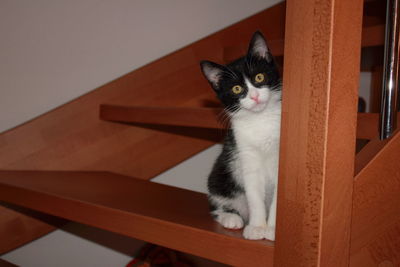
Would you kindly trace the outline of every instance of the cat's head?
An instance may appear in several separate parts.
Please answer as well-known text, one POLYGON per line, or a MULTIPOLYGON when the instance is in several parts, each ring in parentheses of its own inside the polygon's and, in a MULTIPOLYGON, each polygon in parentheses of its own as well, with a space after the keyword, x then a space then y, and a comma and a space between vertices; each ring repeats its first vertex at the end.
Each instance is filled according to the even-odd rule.
POLYGON ((280 96, 276 97, 280 93, 281 87, 281 82, 278 69, 264 39, 263 35, 258 31, 254 33, 250 43, 247 55, 234 61, 226 65, 222 65, 209 61, 203 61, 200 63, 203 74, 207 79, 228 112, 235 112, 243 109, 254 112, 259 112, 265 109, 272 98, 276 98, 280 99, 280 96))

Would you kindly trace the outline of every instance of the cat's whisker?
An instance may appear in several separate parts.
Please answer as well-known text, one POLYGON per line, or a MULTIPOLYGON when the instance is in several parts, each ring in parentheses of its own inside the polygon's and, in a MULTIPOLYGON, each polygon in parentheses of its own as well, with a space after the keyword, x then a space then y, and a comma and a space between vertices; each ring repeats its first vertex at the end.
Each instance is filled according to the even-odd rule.
POLYGON ((222 125, 221 131, 223 134, 225 130, 229 128, 231 119, 238 111, 238 109, 236 106, 232 106, 234 107, 227 108, 217 115, 217 119, 220 124, 222 125))
POLYGON ((230 121, 230 117, 228 113, 225 110, 223 111, 219 114, 217 118, 219 122, 222 126, 222 131, 228 127, 230 121))
POLYGON ((279 90, 280 92, 282 85, 282 81, 279 81, 278 83, 270 88, 270 90, 274 90, 272 91, 276 90, 279 90))

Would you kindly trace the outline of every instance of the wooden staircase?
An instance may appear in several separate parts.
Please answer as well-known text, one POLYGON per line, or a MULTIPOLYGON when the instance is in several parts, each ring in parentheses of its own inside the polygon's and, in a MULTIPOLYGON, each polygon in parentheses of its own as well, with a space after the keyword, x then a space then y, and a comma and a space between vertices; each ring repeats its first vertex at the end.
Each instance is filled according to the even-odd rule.
POLYGON ((266 264, 272 266, 273 243, 266 241, 254 242, 242 239, 240 231, 227 231, 209 219, 207 199, 203 194, 129 177, 106 172, 42 171, 0 171, 0 192, 2 200, 45 213, 131 237, 171 248, 231 265, 245 265, 248 258, 256 258, 255 264, 260 265, 266 264))
MULTIPOLYGON (((0 201, 23 207, 171 248, 234 266, 327 266, 373 266, 387 260, 394 264, 400 264, 398 250, 400 200, 397 193, 399 182, 396 160, 399 156, 400 134, 396 134, 390 141, 380 142, 377 138, 378 113, 355 115, 357 75, 346 75, 359 67, 358 49, 345 52, 347 56, 337 63, 330 55, 340 54, 341 48, 363 48, 362 70, 370 71, 382 64, 382 58, 367 52, 382 46, 384 37, 384 9, 381 1, 365 1, 362 34, 356 35, 361 29, 361 1, 326 1, 329 5, 310 0, 305 4, 291 3, 286 11, 285 2, 275 6, 126 75, 36 119, 0 135, 0 201), (281 162, 279 194, 277 242, 243 240, 240 231, 225 230, 209 217, 206 195, 146 181, 220 140, 227 125, 223 123, 222 112, 199 69, 198 62, 202 59, 227 62, 245 53, 248 39, 257 28, 265 33, 272 51, 281 62, 285 51, 284 82, 285 86, 281 162), (323 83, 312 83, 313 94, 306 94, 309 84, 295 83, 296 77, 313 80, 317 76, 323 83), (293 30, 287 30, 285 43, 285 18, 287 13, 286 22, 305 30, 304 40, 293 30), (356 138, 369 140, 358 154, 354 150, 356 138), (299 56, 310 60, 303 64, 295 55, 294 40, 301 49, 299 56), (310 22, 316 29, 325 23, 331 26, 319 32, 310 31, 310 22), (295 140, 293 136, 303 137, 304 144, 295 140), (346 43, 341 31, 353 42, 346 43), (318 12, 330 10, 324 18, 318 12), (380 255, 374 254, 374 249, 383 251, 380 255), (385 179, 385 183, 375 177, 379 175, 385 179), (317 45, 307 43, 315 38, 317 45), (354 18, 346 13, 354 10, 354 18), (339 64, 344 65, 342 70, 336 69, 339 64), (326 72, 336 76, 334 81, 326 72), (333 159, 334 154, 343 161, 333 159), (247 40, 238 45, 237 40, 247 40), (385 210, 380 217, 381 206, 385 210)), ((51 231, 54 227, 22 213, 3 207, 0 211, 0 222, 6 230, 1 232, 0 249, 3 253, 51 231), (16 220, 29 227, 10 232, 16 220)))

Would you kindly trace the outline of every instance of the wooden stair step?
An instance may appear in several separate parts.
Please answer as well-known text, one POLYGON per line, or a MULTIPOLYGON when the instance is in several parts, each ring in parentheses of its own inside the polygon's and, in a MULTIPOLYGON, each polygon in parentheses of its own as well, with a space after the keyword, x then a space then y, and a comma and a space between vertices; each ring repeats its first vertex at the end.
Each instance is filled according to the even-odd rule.
POLYGON ((243 266, 249 263, 249 258, 257 266, 272 266, 274 249, 273 242, 267 241, 252 241, 243 239, 240 231, 226 230, 212 220, 208 212, 208 205, 206 195, 200 193, 106 172, 56 171, 0 171, 0 200, 6 202, 70 220, 110 231, 216 261, 226 264, 243 266))
POLYGON ((218 121, 218 117, 222 112, 222 108, 192 107, 153 107, 131 106, 124 106, 104 104, 100 106, 100 119, 105 120, 119 122, 153 124, 179 126, 210 128, 220 129, 222 126, 218 121))
MULTIPOLYGON (((223 108, 192 107, 152 107, 130 106, 124 106, 104 104, 100 106, 100 118, 104 120, 110 121, 130 123, 166 125, 192 127, 219 129, 224 129, 227 125, 221 123, 223 108)), ((378 136, 379 113, 358 113, 357 124, 357 138, 371 140, 378 136)))

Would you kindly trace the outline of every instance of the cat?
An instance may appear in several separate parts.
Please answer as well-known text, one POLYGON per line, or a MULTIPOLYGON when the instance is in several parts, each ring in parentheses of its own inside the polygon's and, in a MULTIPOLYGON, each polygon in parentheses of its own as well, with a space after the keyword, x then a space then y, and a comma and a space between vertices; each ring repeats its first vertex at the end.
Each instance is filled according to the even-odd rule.
POLYGON ((246 55, 226 65, 222 65, 209 61, 200 61, 201 70, 225 108, 225 112, 230 119, 230 127, 227 131, 222 150, 215 162, 208 179, 208 198, 212 217, 225 228, 234 229, 240 229, 244 227, 243 234, 244 238, 253 240, 264 239, 275 240, 276 209, 281 113, 281 98, 282 84, 278 68, 268 48, 264 36, 258 31, 253 34, 246 55))

